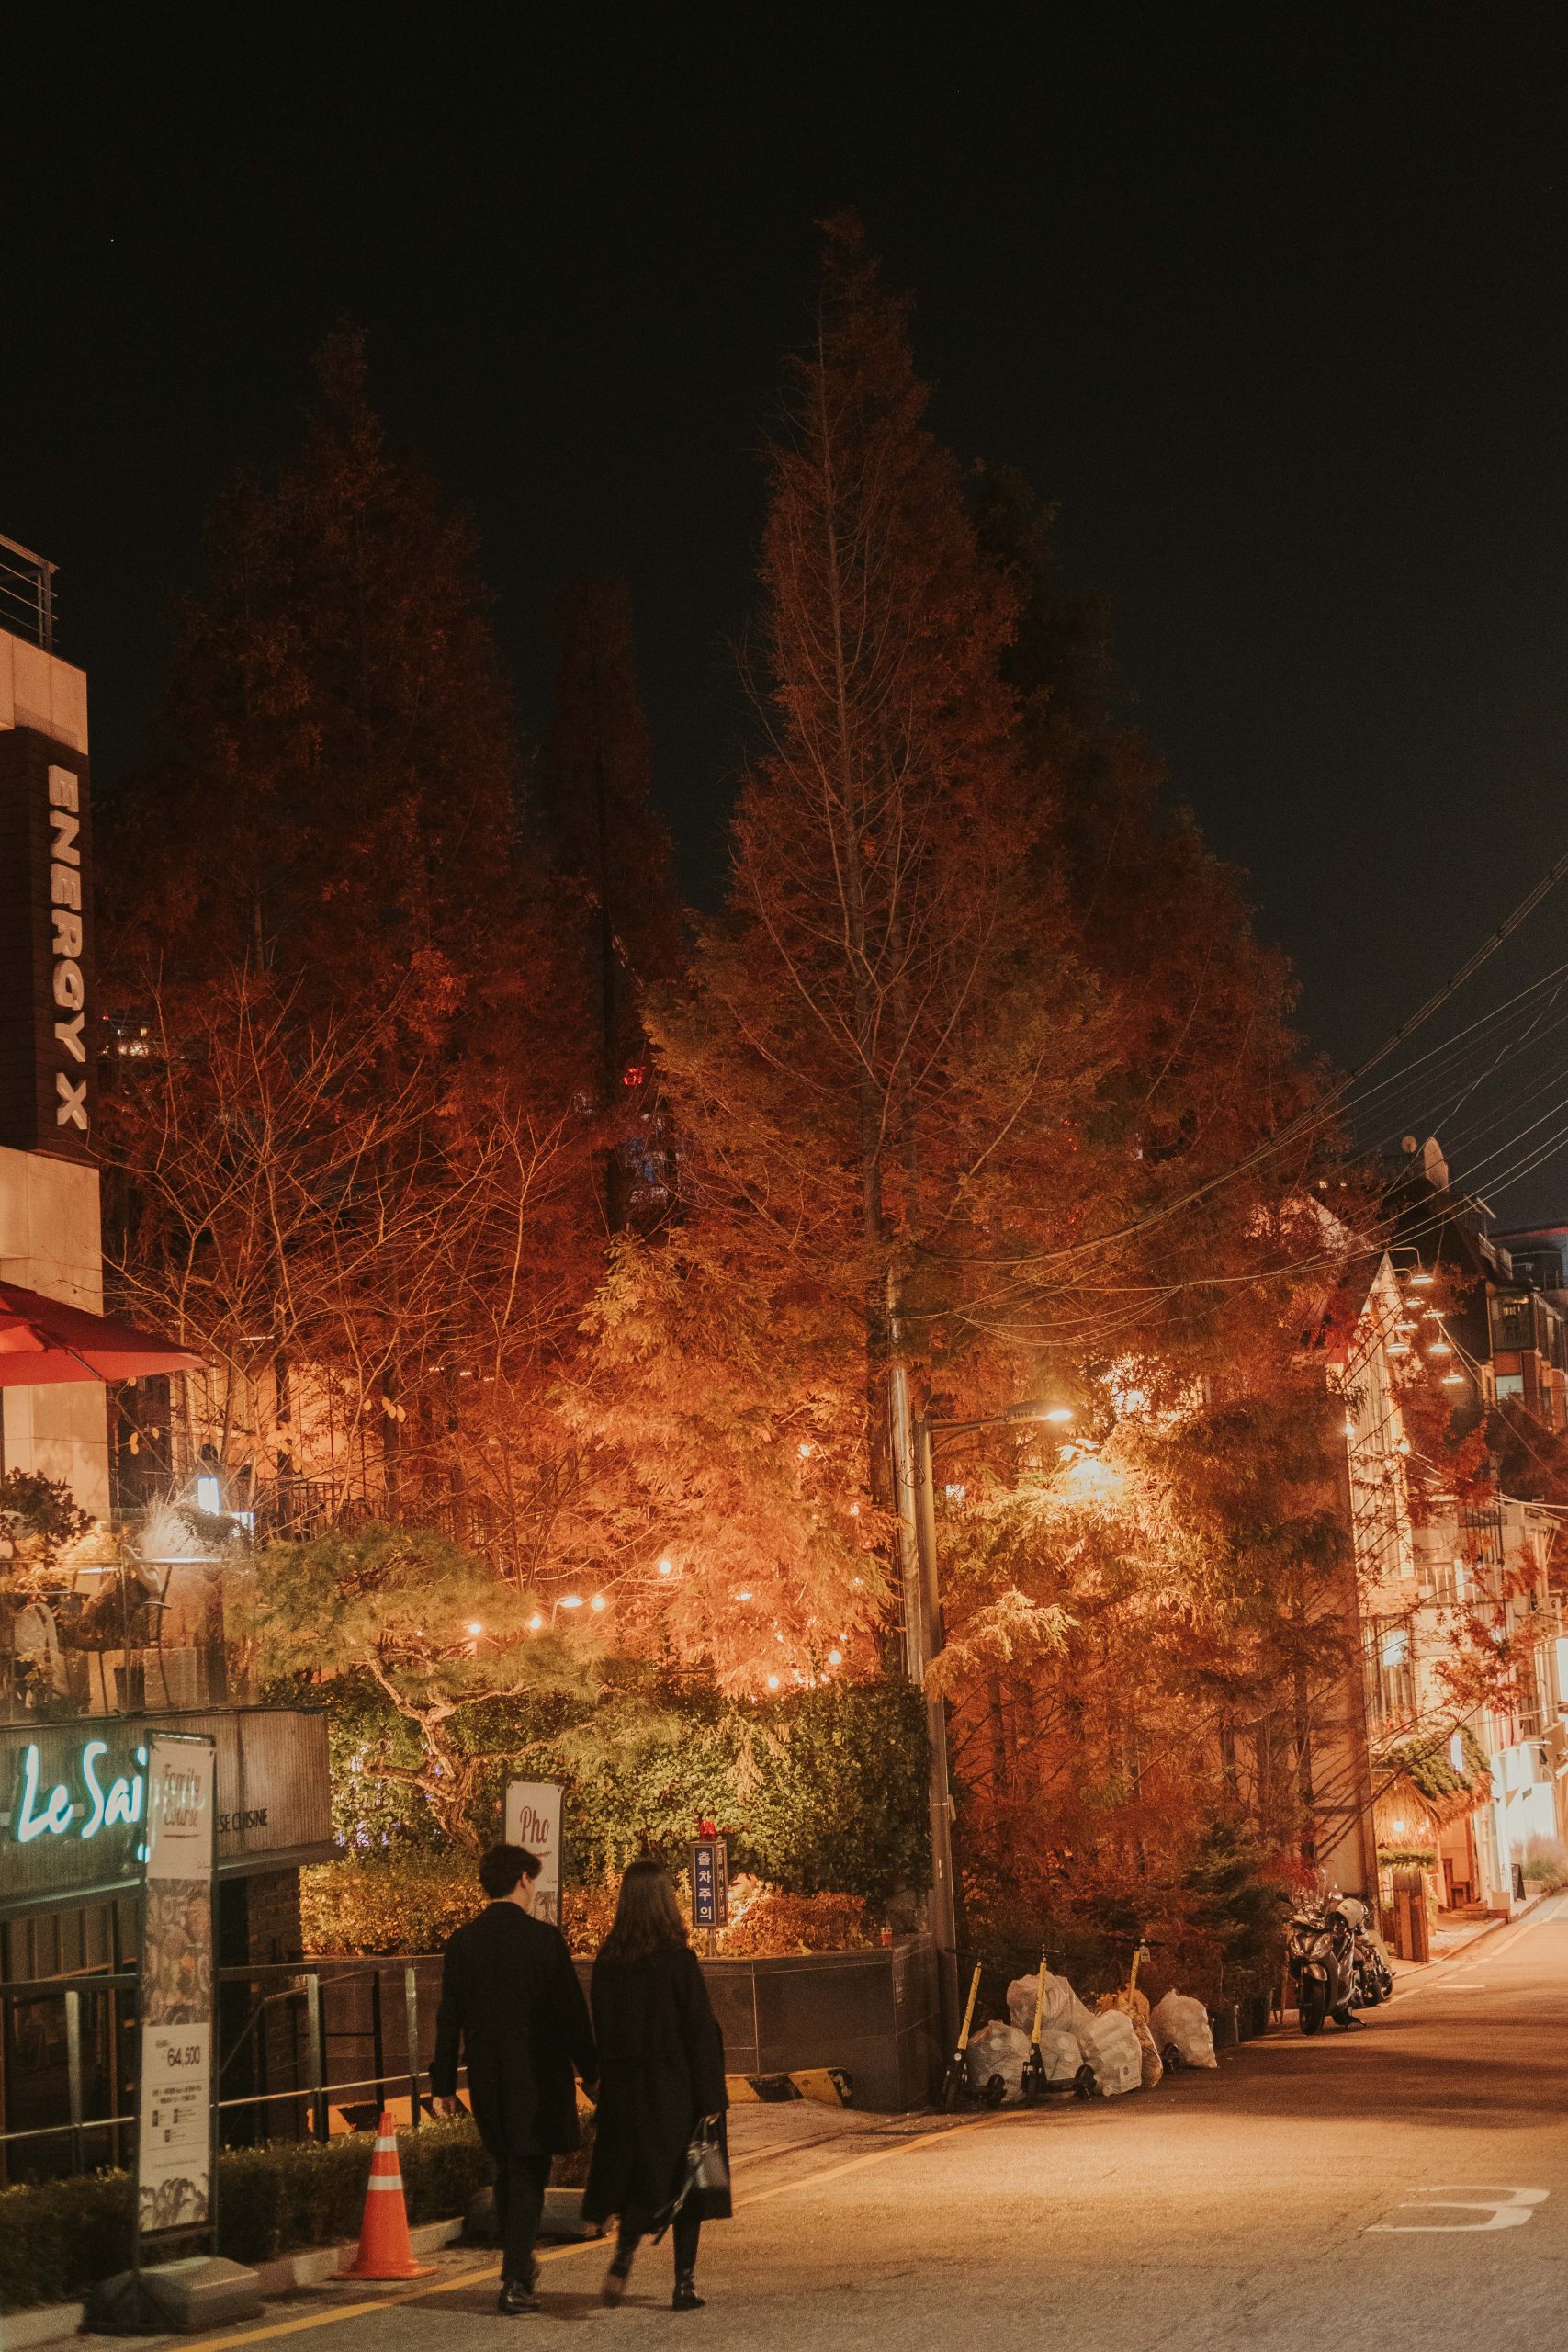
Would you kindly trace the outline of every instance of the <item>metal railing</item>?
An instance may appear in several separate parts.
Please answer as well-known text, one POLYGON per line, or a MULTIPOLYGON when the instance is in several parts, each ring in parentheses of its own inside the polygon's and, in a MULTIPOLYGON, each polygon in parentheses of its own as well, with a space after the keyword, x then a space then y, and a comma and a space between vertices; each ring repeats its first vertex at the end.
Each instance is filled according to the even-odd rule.
POLYGON ((54 634, 53 580, 57 566, 10 539, 0 535, 0 626, 17 635, 25 636, 47 651, 52 651, 54 634))
MULTIPOLYGON (((441 1963, 438 1957, 423 1955, 227 1967, 218 1970, 220 2135, 225 2144, 246 2144, 258 2138, 325 2139, 371 2126, 383 2108, 416 2130, 427 2107, 428 2063, 441 1963)), ((128 2096, 139 1979, 132 1971, 105 1972, 68 1979, 50 1978, 0 1984, 0 2045, 10 2093, 6 2109, 52 2103, 59 2111, 49 2120, 0 2129, 0 2181, 129 2164, 135 2117, 128 2096), (59 2012, 56 2032, 29 2016, 28 2039, 63 2055, 28 2066, 17 2011, 41 2006, 59 2012), (46 2161, 35 2173, 26 2160, 35 2147, 46 2161)))

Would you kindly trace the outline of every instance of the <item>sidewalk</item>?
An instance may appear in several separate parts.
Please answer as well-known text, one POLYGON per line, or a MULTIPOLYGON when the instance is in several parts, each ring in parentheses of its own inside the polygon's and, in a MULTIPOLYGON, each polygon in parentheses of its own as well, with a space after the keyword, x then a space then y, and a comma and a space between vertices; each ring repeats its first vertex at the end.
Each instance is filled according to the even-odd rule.
POLYGON ((1425 1977, 1428 1970, 1438 1968, 1465 1953, 1484 1939, 1516 1925, 1537 1911, 1543 1903, 1554 1898, 1551 1894, 1539 1894, 1529 1898, 1507 1917, 1492 1917, 1457 1922, 1433 1929, 1430 1939, 1431 1957, 1427 1962, 1418 1962, 1390 1955, 1390 1967, 1397 1982, 1408 1979, 1412 1984, 1425 1977))

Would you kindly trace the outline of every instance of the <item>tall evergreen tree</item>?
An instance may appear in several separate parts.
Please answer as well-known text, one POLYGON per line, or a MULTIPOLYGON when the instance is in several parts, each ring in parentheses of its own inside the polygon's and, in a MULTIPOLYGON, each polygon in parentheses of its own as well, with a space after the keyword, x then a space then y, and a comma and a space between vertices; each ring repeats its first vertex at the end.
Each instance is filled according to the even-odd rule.
POLYGON ((543 800, 558 871, 576 894, 581 911, 581 939, 596 1034, 600 1095, 609 1126, 605 1159, 607 1215, 612 1232, 621 1229, 629 1216, 645 1224, 654 1199, 667 1201, 670 1145, 642 1023, 641 1001, 648 987, 674 980, 682 960, 682 925, 669 832, 653 802, 649 739, 633 667, 629 599, 620 580, 583 578, 571 583, 557 617, 558 660, 554 712, 541 766, 543 800))
POLYGON ((869 1624, 880 1595, 887 1490, 883 1403, 892 1363, 930 1362, 955 1341, 968 1245, 1032 1186, 1072 1182, 1073 1125, 1093 1091, 1095 1012, 1042 910, 1031 854, 1044 815, 1015 752, 1013 699, 999 672, 1013 617, 1008 580, 978 549, 957 466, 926 427, 902 304, 886 292, 853 221, 830 228, 816 339, 792 368, 782 423, 770 446, 757 692, 767 740, 739 796, 728 910, 700 934, 689 989, 655 995, 649 1023, 689 1150, 687 1222, 660 1264, 627 1255, 602 1313, 608 1359, 618 1366, 615 1412, 661 1465, 660 1504, 692 1526, 691 1574, 673 1607, 693 1628, 708 1625, 730 1671, 810 1674, 812 1661, 869 1624), (727 1436, 730 1476, 715 1482, 714 1439, 727 1436))

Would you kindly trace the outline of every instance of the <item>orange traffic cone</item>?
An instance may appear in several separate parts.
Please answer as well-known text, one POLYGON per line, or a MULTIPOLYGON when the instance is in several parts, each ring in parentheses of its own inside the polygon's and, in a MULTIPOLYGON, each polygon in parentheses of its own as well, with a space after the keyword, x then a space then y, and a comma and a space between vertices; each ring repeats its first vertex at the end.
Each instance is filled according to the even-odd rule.
POLYGON ((355 2264, 334 2275, 339 2278, 387 2281, 405 2280, 433 2274, 436 2266, 418 2265, 412 2258, 394 2121, 389 2112, 382 2111, 366 2197, 359 2249, 355 2264))

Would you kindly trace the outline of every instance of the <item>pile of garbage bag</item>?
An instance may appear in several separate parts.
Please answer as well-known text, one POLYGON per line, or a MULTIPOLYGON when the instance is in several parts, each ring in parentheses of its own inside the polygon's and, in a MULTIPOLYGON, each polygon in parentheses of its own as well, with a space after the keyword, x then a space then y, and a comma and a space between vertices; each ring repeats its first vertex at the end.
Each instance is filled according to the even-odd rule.
POLYGON ((1179 2062, 1190 2067, 1217 2068, 1211 2022, 1202 2001, 1170 1991, 1165 1995, 1150 2015, 1150 2027, 1157 2046, 1168 2057, 1173 2050, 1179 2062))
POLYGON ((1158 2085, 1168 2063, 1207 2067, 1216 2066, 1211 2028, 1201 2001, 1170 1992, 1151 2010, 1146 1997, 1136 1991, 1106 1996, 1097 2014, 1087 2008, 1066 1978, 1048 1972, 1038 1973, 1017 1978, 1007 1987, 1008 2020, 997 2019, 971 2034, 965 2059, 969 2089, 977 2097, 999 2080, 1002 2103, 1018 2103, 1039 2000, 1041 2059, 1048 2084, 1071 2086, 1086 2064, 1092 2070, 1098 2093, 1108 2098, 1158 2085))

